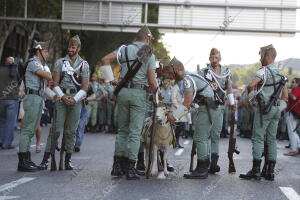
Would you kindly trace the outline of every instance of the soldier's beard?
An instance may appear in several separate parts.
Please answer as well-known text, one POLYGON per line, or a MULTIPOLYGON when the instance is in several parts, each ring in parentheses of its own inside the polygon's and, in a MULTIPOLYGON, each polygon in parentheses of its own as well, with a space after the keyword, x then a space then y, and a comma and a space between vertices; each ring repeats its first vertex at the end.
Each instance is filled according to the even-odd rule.
POLYGON ((68 51, 69 58, 70 57, 72 57, 76 55, 76 52, 70 51, 68 51))

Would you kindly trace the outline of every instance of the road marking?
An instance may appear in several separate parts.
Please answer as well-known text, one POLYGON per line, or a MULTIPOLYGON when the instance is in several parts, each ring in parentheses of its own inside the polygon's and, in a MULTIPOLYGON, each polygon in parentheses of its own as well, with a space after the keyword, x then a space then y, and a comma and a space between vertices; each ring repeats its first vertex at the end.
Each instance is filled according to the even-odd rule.
POLYGON ((7 184, 0 186, 0 192, 9 191, 10 191, 14 188, 24 183, 34 180, 36 178, 29 177, 26 177, 19 179, 15 181, 13 181, 7 184))
POLYGON ((0 196, 0 200, 4 200, 17 199, 21 197, 19 196, 0 196))
POLYGON ((187 145, 190 143, 190 140, 185 140, 187 141, 183 141, 185 142, 182 144, 187 145))
POLYGON ((289 187, 280 187, 281 190, 289 200, 300 200, 300 196, 299 195, 293 188, 289 187))
POLYGON ((183 153, 184 149, 179 149, 175 152, 175 156, 179 156, 183 153))
POLYGON ((92 158, 88 156, 80 156, 82 157, 78 156, 78 157, 75 156, 71 159, 78 160, 88 160, 92 158))
MULTIPOLYGON (((29 146, 32 148, 36 146, 35 144, 33 145, 29 146)), ((44 144, 45 143, 41 143, 40 146, 43 146, 44 144)))

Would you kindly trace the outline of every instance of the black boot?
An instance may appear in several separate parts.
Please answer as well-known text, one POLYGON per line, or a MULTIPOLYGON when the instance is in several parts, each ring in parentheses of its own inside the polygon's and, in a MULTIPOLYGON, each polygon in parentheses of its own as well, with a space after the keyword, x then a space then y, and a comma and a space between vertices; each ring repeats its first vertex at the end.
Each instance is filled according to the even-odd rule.
POLYGON ((266 178, 269 165, 269 162, 265 160, 265 162, 263 166, 263 168, 261 172, 261 177, 262 177, 266 178))
POLYGON ((220 168, 217 164, 219 157, 219 155, 215 153, 212 153, 211 156, 211 160, 210 167, 208 172, 211 174, 215 174, 215 173, 220 171, 220 168))
POLYGON ((70 153, 66 153, 65 160, 65 170, 73 170, 73 167, 71 163, 71 158, 72 154, 70 153))
POLYGON ((275 176, 274 174, 275 164, 276 166, 276 161, 268 161, 268 167, 267 172, 265 178, 266 180, 273 181, 275 176))
POLYGON ((17 169, 18 171, 29 172, 33 172, 38 170, 38 169, 35 165, 31 164, 33 163, 28 156, 29 156, 28 152, 19 152, 18 155, 19 160, 18 165, 18 169, 17 169))
POLYGON ((135 168, 135 163, 137 163, 133 160, 128 159, 128 165, 127 172, 126 176, 127 180, 135 180, 140 179, 139 175, 137 174, 137 170, 135 168))
POLYGON ((47 170, 48 166, 48 162, 50 157, 50 152, 45 152, 43 158, 43 159, 39 166, 38 165, 38 169, 43 170, 47 170))
POLYGON ((126 168, 124 168, 126 164, 125 162, 126 162, 123 158, 123 157, 118 156, 114 156, 114 160, 111 173, 111 176, 116 177, 120 177, 124 175, 125 171, 126 168))
POLYGON ((197 160, 197 165, 194 171, 190 172, 186 174, 184 174, 184 178, 191 179, 206 179, 208 176, 208 159, 204 160, 197 160))
POLYGON ((249 180, 253 178, 256 180, 260 180, 261 178, 260 170, 261 160, 253 160, 253 166, 251 170, 246 174, 240 174, 240 176, 239 177, 243 179, 247 179, 249 180))
POLYGON ((28 162, 33 166, 37 168, 39 167, 31 160, 31 154, 28 150, 26 153, 27 153, 28 162))
POLYGON ((138 154, 138 158, 136 166, 136 169, 141 171, 145 171, 145 167, 146 169, 144 162, 144 152, 139 152, 138 154))

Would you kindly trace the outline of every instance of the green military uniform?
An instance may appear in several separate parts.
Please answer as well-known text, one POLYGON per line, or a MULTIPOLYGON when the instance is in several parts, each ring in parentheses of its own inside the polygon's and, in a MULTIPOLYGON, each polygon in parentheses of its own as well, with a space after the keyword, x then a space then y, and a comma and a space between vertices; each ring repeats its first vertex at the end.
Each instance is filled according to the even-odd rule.
MULTIPOLYGON (((276 137, 278 124, 280 117, 279 99, 278 103, 272 107, 271 111, 267 114, 261 115, 259 106, 255 108, 254 113, 254 117, 253 132, 252 141, 253 147, 252 146, 253 155, 254 160, 260 160, 263 152, 264 146, 264 135, 267 134, 268 150, 268 156, 269 160, 276 161, 277 154, 277 150, 276 137)), ((261 92, 257 95, 258 100, 258 104, 266 104, 270 101, 270 97, 274 92, 274 86, 264 86, 261 92)), ((265 68, 261 68, 256 74, 257 77, 264 79, 264 74, 267 73, 266 80, 266 85, 273 85, 273 79, 271 73, 265 68)), ((277 84, 283 75, 277 70, 274 64, 271 64, 267 66, 272 72, 274 75, 275 81, 277 84)))
MULTIPOLYGON (((114 163, 111 174, 113 176, 122 176, 125 172, 127 179, 132 180, 139 179, 138 173, 135 168, 135 165, 140 145, 140 135, 142 130, 146 109, 146 100, 147 94, 146 90, 148 87, 148 80, 147 75, 148 71, 157 69, 154 55, 151 55, 147 62, 142 64, 138 71, 130 81, 127 86, 122 89, 119 93, 116 100, 117 108, 117 118, 118 132, 115 143, 114 163)), ((120 78, 122 79, 126 74, 129 68, 137 57, 137 52, 146 44, 143 42, 150 42, 152 35, 149 29, 145 25, 137 33, 136 41, 126 47, 122 46, 115 52, 118 61, 121 65, 120 78)))
MULTIPOLYGON (((100 131, 106 130, 105 129, 106 122, 107 110, 106 103, 106 99, 102 99, 102 100, 98 102, 98 123, 100 127, 100 131)), ((100 83, 101 87, 105 88, 105 85, 100 83)))
MULTIPOLYGON (((95 127, 95 126, 97 122, 98 106, 98 101, 94 100, 95 101, 89 101, 88 106, 89 120, 89 124, 90 122, 91 127, 95 127)), ((95 95, 98 91, 99 88, 101 92, 102 91, 100 95, 101 96, 104 89, 100 83, 96 82, 91 84, 92 86, 93 92, 95 95)))
MULTIPOLYGON (((254 113, 253 112, 253 108, 249 106, 241 105, 238 110, 238 124, 240 131, 240 136, 243 137, 251 138, 252 132, 253 121, 253 117, 254 113)), ((242 102, 247 101, 248 97, 247 93, 243 93, 240 98, 240 102, 242 102)))
MULTIPOLYGON (((37 94, 26 94, 24 98, 24 112, 25 112, 22 131, 21 130, 21 134, 19 146, 19 152, 26 152, 30 150, 31 139, 34 135, 37 128, 39 124, 42 113, 43 105, 43 97, 37 94)), ((43 70, 43 66, 41 62, 38 57, 34 56, 34 57, 30 59, 26 70, 25 79, 25 83, 26 89, 29 89, 42 92, 44 91, 43 79, 36 75, 35 72, 38 70, 43 70)))
MULTIPOLYGON (((276 137, 278 124, 280 117, 280 100, 278 99, 274 103, 268 113, 264 113, 263 111, 265 107, 269 102, 271 97, 277 89, 279 84, 281 80, 285 80, 285 78, 276 68, 274 64, 270 64, 265 66, 258 70, 255 76, 262 80, 257 84, 258 90, 256 95, 257 105, 254 110, 254 118, 253 127, 252 144, 253 166, 251 170, 246 174, 240 174, 240 178, 249 179, 253 179, 260 180, 261 176, 268 180, 274 180, 275 175, 274 172, 276 162, 277 154, 277 150, 276 137), (264 149, 264 144, 265 134, 266 136, 266 141, 268 145, 267 153, 265 161, 264 169, 261 174, 260 169, 261 161, 264 149)), ((261 56, 262 64, 266 61, 264 56, 275 59, 276 55, 276 49, 271 45, 261 48, 261 56)))
MULTIPOLYGON (((119 129, 115 145, 115 155, 127 157, 131 160, 136 160, 138 151, 140 144, 140 136, 142 128, 146 110, 146 91, 142 89, 128 88, 123 88, 120 92, 117 99, 118 113, 117 119, 118 123, 118 129, 119 129)), ((147 73, 148 70, 155 70, 156 68, 154 55, 152 55, 147 64, 143 64, 140 69, 132 80, 132 85, 141 85, 148 86, 147 73)), ((137 51, 145 44, 141 42, 135 42, 127 46, 128 55, 128 59, 131 60, 135 59, 137 51)), ((121 56, 120 58, 121 62, 126 60, 125 57, 125 48, 121 48, 121 56)), ((126 64, 122 64, 122 68, 120 76, 124 75, 127 67, 126 64)))
MULTIPOLYGON (((36 73, 39 69, 47 72, 46 70, 46 66, 43 65, 41 60, 37 56, 33 56, 33 57, 29 59, 25 74, 25 92, 26 94, 24 98, 24 110, 25 114, 20 137, 19 142, 19 158, 18 171, 33 171, 37 169, 37 166, 31 161, 30 156, 30 146, 32 137, 33 137, 38 126, 41 118, 43 106, 43 100, 44 90, 45 84, 43 78, 39 77, 36 73)), ((49 42, 38 42, 34 41, 34 47, 30 51, 34 49, 40 49, 40 51, 49 49, 49 42)))
POLYGON ((209 162, 210 147, 209 138, 212 137, 212 133, 213 122, 218 116, 219 112, 217 106, 214 102, 214 94, 213 90, 208 83, 202 76, 190 73, 185 73, 187 74, 184 80, 184 93, 196 93, 196 98, 195 96, 194 102, 198 104, 200 108, 196 108, 196 113, 198 113, 194 115, 194 123, 195 129, 193 137, 193 140, 196 146, 197 158, 197 165, 196 169, 192 172, 184 175, 185 178, 207 178, 207 174, 209 162))
POLYGON ((111 100, 113 96, 114 88, 111 84, 109 84, 105 86, 104 89, 108 92, 108 96, 106 102, 107 114, 106 119, 106 123, 109 127, 108 131, 112 131, 113 119, 113 114, 114 102, 111 100))
POLYGON ((218 102, 219 106, 216 110, 217 114, 215 115, 217 116, 213 121, 213 126, 211 130, 211 153, 214 154, 219 154, 219 146, 220 134, 222 130, 225 108, 224 103, 225 105, 225 95, 226 94, 221 91, 226 91, 227 87, 227 86, 230 82, 230 73, 229 69, 222 66, 221 67, 221 72, 220 77, 215 76, 213 77, 210 72, 211 71, 213 70, 211 65, 208 66, 208 67, 201 70, 200 74, 208 80, 212 86, 216 94, 220 97, 221 101, 218 102), (221 78, 222 75, 225 78, 221 78), (221 89, 219 87, 223 88, 221 89))
MULTIPOLYGON (((82 103, 80 102, 73 105, 67 105, 62 101, 56 102, 55 108, 57 113, 56 124, 56 136, 58 139, 60 134, 63 130, 65 135, 66 140, 66 144, 65 148, 67 153, 72 153, 75 141, 76 130, 80 116, 81 106, 82 108, 82 103), (64 129, 64 123, 67 118, 67 125, 64 129)), ((63 72, 64 62, 68 62, 73 69, 83 78, 89 78, 89 67, 88 63, 84 60, 78 55, 78 56, 74 64, 71 61, 68 55, 58 60, 55 65, 54 72, 63 72)), ((59 85, 62 89, 67 91, 67 89, 71 91, 70 93, 65 93, 66 96, 70 96, 74 97, 77 92, 76 87, 71 78, 67 73, 62 73, 64 74, 61 81, 60 85, 59 85)), ((45 152, 50 152, 51 142, 51 135, 49 134, 46 147, 45 152)))
MULTIPOLYGON (((195 117, 195 130, 193 139, 196 145, 197 149, 197 158, 200 160, 204 160, 208 159, 209 155, 209 137, 211 137, 212 133, 211 129, 212 129, 213 124, 210 122, 208 114, 208 110, 207 110, 205 105, 204 104, 199 102, 199 107, 197 110, 198 113, 195 117)), ((209 86, 207 86, 207 82, 198 75, 195 75, 191 73, 186 73, 188 74, 184 80, 184 93, 193 93, 198 91, 204 88, 204 90, 198 93, 197 97, 195 101, 197 102, 198 96, 202 96, 204 98, 214 99, 214 94, 212 88, 209 86), (194 81, 196 85, 196 88, 193 84, 194 81)), ((211 116, 213 120, 215 119, 217 114, 218 114, 218 110, 216 109, 209 108, 209 111, 211 116)))

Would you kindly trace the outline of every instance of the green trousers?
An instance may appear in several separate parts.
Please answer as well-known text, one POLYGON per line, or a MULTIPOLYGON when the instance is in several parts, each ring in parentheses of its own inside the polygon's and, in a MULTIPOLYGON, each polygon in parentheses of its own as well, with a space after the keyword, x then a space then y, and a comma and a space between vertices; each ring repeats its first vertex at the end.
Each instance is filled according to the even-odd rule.
POLYGON ((113 109, 114 105, 108 102, 106 103, 107 107, 107 111, 106 122, 107 125, 113 125, 113 109))
MULTIPOLYGON (((73 148, 75 143, 76 131, 80 117, 80 115, 82 104, 81 102, 69 106, 64 103, 64 102, 60 101, 58 102, 57 102, 55 106, 57 117, 55 122, 56 124, 56 128, 55 132, 56 136, 56 139, 58 139, 60 135, 60 133, 64 131, 65 137, 65 148, 67 153, 71 153, 73 152, 73 148), (66 119, 66 123, 65 125, 65 121, 66 119)), ((48 136, 47 141, 45 152, 50 152, 51 144, 51 132, 48 136)))
POLYGON ((96 101, 91 101, 88 103, 89 115, 89 121, 91 126, 95 126, 97 122, 98 105, 98 102, 96 101))
POLYGON ((31 94, 27 94, 24 99, 24 112, 25 112, 20 139, 19 144, 19 152, 26 152, 30 150, 30 146, 32 137, 35 135, 35 132, 40 122, 43 106, 43 98, 37 95, 31 94))
POLYGON ((225 110, 225 106, 221 105, 220 104, 216 110, 214 110, 214 113, 216 114, 212 115, 212 122, 213 120, 211 131, 211 153, 214 153, 219 154, 219 146, 220 134, 222 130, 223 124, 224 114, 225 110))
MULTIPOLYGON (((209 158, 209 151, 210 147, 209 138, 211 136, 212 132, 211 130, 213 125, 211 124, 209 119, 207 110, 205 106, 201 105, 198 109, 197 115, 196 113, 195 116, 195 130, 194 134, 193 139, 196 145, 197 157, 200 160, 204 160, 209 158)), ((212 120, 216 117, 217 111, 218 110, 213 109, 209 109, 210 115, 211 113, 212 120)))
POLYGON ((98 105, 98 124, 101 125, 105 125, 106 123, 106 119, 107 113, 106 115, 107 111, 106 102, 102 101, 100 101, 98 105))
POLYGON ((117 100, 118 113, 117 117, 118 125, 118 133, 116 137, 115 146, 115 156, 123 156, 127 157, 131 160, 137 160, 137 155, 139 150, 140 144, 140 135, 142 130, 146 109, 146 91, 138 89, 127 88, 123 88, 119 94, 117 100))
POLYGON ((264 148, 264 139, 265 133, 267 136, 268 152, 268 156, 269 160, 276 161, 277 153, 277 148, 276 137, 278 124, 280 117, 280 110, 279 106, 273 106, 271 110, 268 114, 262 115, 260 115, 260 109, 255 107, 255 111, 253 128, 252 145, 253 159, 257 160, 261 160, 262 155, 264 148))

